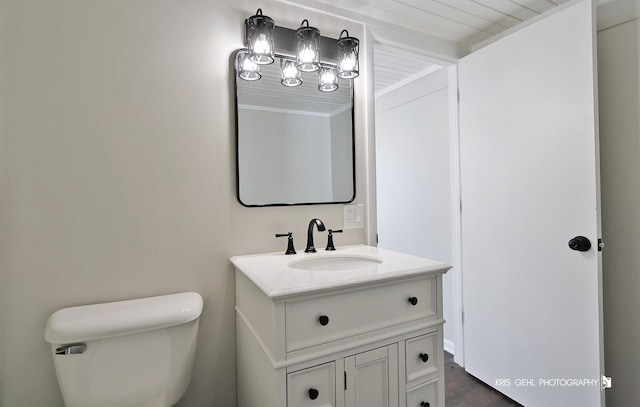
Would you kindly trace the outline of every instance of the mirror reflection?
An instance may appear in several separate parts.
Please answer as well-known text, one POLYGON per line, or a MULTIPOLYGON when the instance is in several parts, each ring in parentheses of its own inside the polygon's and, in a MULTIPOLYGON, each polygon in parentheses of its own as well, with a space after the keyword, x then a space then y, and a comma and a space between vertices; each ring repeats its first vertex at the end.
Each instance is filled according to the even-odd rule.
POLYGON ((301 73, 300 78, 303 82, 298 86, 282 86, 281 81, 281 60, 285 57, 277 55, 274 64, 260 66, 259 80, 243 80, 238 77, 238 64, 235 64, 237 140, 237 190, 239 202, 247 206, 289 205, 351 202, 355 196, 355 174, 353 118, 353 89, 351 80, 337 78, 338 89, 328 92, 319 91, 319 72, 301 73))

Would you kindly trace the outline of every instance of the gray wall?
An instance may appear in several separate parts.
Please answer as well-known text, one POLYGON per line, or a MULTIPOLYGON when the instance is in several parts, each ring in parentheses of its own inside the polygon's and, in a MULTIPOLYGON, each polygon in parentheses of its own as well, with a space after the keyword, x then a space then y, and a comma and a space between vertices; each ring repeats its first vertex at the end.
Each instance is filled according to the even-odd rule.
POLYGON ((640 388, 637 384, 640 368, 640 358, 637 353, 640 348, 640 334, 638 318, 640 313, 640 194, 640 110, 640 21, 636 19, 598 32, 598 62, 601 168, 603 237, 606 245, 603 252, 604 290, 605 364, 606 375, 612 377, 613 387, 606 391, 607 406, 640 406, 640 388))
MULTIPOLYGON (((287 240, 273 238, 275 232, 293 231, 300 248, 308 220, 317 215, 333 228, 342 224, 342 205, 255 209, 242 207, 236 200, 235 186, 233 90, 229 57, 243 43, 244 20, 260 7, 280 25, 294 28, 306 17, 326 34, 337 36, 343 28, 363 39, 363 26, 269 0, 127 0, 0 0, 0 199, 0 366, 0 405, 4 407, 53 407, 62 405, 49 347, 42 336, 49 314, 62 307, 192 290, 201 293, 205 300, 192 383, 181 406, 235 407, 235 345, 233 268, 228 260, 231 255, 284 250, 287 240)), ((369 128, 364 102, 356 105, 358 202, 367 204, 365 127, 369 128)), ((368 229, 352 229, 337 237, 337 245, 364 243, 368 229)), ((366 101, 365 88, 372 87, 366 73, 356 80, 356 96, 366 101)), ((360 71, 368 71, 366 55, 360 71)))

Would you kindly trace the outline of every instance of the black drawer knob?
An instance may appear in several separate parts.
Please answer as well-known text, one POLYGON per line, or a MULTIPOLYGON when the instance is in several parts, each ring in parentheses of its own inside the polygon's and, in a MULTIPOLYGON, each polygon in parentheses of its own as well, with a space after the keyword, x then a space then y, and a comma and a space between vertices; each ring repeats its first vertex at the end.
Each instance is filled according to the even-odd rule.
POLYGON ((322 326, 326 326, 329 322, 329 317, 325 315, 323 315, 318 318, 319 322, 322 326))
POLYGON ((430 403, 428 402, 421 402, 420 405, 420 407, 430 407, 430 403))
POLYGON ((418 299, 415 297, 409 297, 408 300, 409 303, 414 306, 418 303, 418 299))
POLYGON ((310 399, 313 400, 317 399, 319 395, 319 391, 318 390, 314 388, 310 388, 308 392, 309 396, 310 399))
POLYGON ((429 359, 429 355, 425 353, 420 353, 419 357, 422 361, 426 363, 429 359))

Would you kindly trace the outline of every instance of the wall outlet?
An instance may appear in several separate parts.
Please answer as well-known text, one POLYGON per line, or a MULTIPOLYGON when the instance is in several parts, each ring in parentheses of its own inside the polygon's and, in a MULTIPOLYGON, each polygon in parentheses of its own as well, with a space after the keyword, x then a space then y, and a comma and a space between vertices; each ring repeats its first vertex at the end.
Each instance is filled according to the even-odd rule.
POLYGON ((364 228, 364 204, 350 204, 343 206, 343 229, 347 229, 364 228))

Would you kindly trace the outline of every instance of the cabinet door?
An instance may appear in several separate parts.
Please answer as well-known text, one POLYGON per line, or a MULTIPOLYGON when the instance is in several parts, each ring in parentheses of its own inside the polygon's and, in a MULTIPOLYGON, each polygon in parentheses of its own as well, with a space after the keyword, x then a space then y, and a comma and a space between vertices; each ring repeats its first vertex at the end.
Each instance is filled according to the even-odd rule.
POLYGON ((332 362, 287 374, 287 405, 290 407, 335 407, 336 396, 335 363, 332 362))
POLYGON ((345 359, 345 407, 398 407, 398 365, 397 344, 376 349, 349 357, 345 359))

